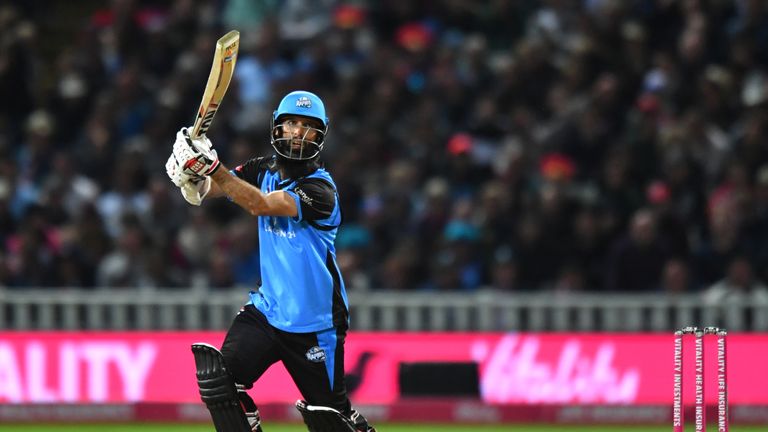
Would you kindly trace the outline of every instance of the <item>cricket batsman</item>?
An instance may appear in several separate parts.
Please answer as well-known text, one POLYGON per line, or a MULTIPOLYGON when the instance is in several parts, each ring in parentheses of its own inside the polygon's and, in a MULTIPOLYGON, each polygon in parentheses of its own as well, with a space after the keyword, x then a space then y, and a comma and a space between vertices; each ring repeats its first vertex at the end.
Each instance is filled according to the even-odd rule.
POLYGON ((259 232, 260 269, 263 283, 257 290, 250 292, 248 301, 233 320, 220 350, 203 342, 192 346, 200 395, 210 412, 216 430, 220 432, 262 431, 258 407, 246 392, 273 363, 283 363, 303 397, 296 404, 310 432, 376 432, 362 415, 352 408, 346 392, 344 376, 344 343, 349 324, 348 305, 344 282, 336 262, 334 242, 342 217, 335 181, 319 160, 329 125, 323 101, 309 91, 293 91, 283 98, 272 115, 271 142, 274 155, 253 158, 231 170, 222 165, 208 137, 190 139, 187 127, 179 131, 166 167, 168 175, 190 204, 200 205, 205 198, 226 197, 256 218, 259 232))

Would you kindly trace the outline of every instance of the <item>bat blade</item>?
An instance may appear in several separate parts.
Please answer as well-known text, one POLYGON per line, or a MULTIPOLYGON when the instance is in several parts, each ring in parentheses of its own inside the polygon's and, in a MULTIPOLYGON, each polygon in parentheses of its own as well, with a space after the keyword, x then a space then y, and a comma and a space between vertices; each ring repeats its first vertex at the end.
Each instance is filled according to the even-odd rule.
POLYGON ((190 134, 192 138, 197 138, 206 134, 226 92, 232 79, 239 50, 240 35, 238 31, 232 30, 220 38, 217 42, 211 69, 200 105, 190 134))

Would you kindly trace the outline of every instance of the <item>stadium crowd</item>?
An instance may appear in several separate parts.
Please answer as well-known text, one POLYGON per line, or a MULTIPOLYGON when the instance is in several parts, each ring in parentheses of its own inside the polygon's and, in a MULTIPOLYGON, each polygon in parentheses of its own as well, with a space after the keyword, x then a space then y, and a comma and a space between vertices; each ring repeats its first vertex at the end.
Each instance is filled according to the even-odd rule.
POLYGON ((492 1, 176 0, 172 2, 117 0, 102 2, 4 2, 0 9, 0 194, 0 285, 12 290, 27 287, 254 287, 259 281, 255 220, 225 200, 210 200, 198 208, 187 206, 162 169, 178 128, 191 123, 204 88, 216 39, 232 27, 243 36, 235 79, 209 133, 222 159, 234 167, 254 155, 269 154, 270 116, 280 97, 289 90, 308 89, 324 98, 332 120, 324 157, 338 184, 345 218, 336 243, 339 261, 349 289, 448 290, 563 291, 704 292, 713 303, 738 292, 765 293, 768 276, 768 5, 759 0, 590 0, 492 1))

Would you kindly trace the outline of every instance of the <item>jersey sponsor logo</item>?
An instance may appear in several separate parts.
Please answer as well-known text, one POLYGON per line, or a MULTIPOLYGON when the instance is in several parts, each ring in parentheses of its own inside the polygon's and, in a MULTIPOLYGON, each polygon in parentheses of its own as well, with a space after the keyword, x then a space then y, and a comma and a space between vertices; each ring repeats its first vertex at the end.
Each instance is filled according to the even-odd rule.
POLYGON ((325 362, 326 358, 326 355, 324 350, 318 346, 314 346, 307 351, 305 355, 309 361, 318 363, 325 362))
POLYGON ((300 200, 306 204, 311 206, 312 204, 312 199, 301 189, 296 188, 298 189, 295 189, 296 194, 299 196, 300 200))
POLYGON ((265 231, 277 236, 291 239, 296 237, 296 233, 292 231, 287 231, 277 227, 273 227, 269 225, 266 225, 264 229, 265 229, 265 231))
POLYGON ((312 103, 310 99, 305 96, 301 96, 303 97, 298 98, 296 102, 296 107, 308 108, 312 108, 312 103))

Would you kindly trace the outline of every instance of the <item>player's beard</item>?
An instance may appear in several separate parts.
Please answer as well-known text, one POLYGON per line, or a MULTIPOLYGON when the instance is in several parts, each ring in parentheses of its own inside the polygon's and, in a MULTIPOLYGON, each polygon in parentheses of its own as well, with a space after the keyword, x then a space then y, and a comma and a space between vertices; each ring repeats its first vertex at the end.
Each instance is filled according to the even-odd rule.
POLYGON ((277 153, 276 154, 277 161, 287 180, 287 178, 295 179, 309 175, 321 166, 319 159, 319 155, 309 160, 296 160, 287 158, 277 153))

